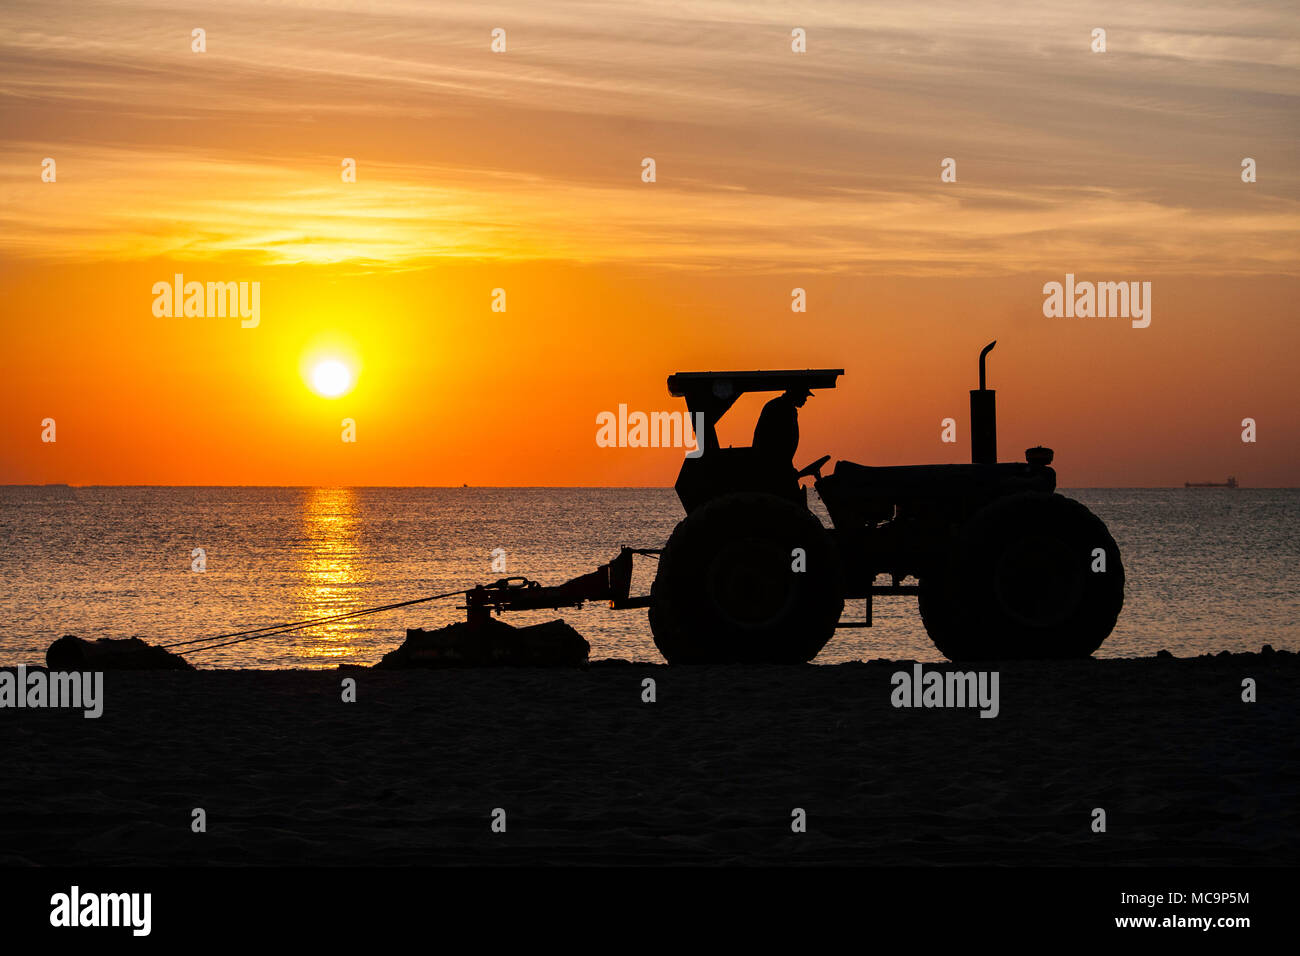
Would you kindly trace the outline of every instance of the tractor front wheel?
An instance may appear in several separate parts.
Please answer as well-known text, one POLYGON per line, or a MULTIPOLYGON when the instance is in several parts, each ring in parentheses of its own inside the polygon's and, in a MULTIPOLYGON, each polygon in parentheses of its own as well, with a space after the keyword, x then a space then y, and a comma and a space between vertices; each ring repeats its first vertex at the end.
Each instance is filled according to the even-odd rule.
POLYGON ((828 532, 811 513, 788 500, 766 494, 736 494, 719 497, 694 510, 678 524, 661 554, 648 617, 657 647, 669 663, 802 663, 812 660, 832 636, 843 607, 839 554, 828 532))
POLYGON ((1112 631, 1124 600, 1124 572, 1118 549, 1104 523, 1078 502, 1058 494, 1028 493, 1001 498, 976 513, 960 530, 949 553, 921 581, 919 607, 926 629, 938 649, 951 660, 1076 658, 1090 656, 1112 631))

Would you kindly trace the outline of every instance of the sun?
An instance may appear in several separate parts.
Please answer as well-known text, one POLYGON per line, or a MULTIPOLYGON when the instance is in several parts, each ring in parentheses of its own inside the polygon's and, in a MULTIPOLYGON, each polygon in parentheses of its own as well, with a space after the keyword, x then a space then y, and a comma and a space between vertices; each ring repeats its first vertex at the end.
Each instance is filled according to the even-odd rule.
POLYGON ((351 370, 342 362, 336 359, 330 359, 319 362, 313 367, 310 380, 312 388, 321 396, 331 398, 342 396, 352 388, 353 378, 351 370))

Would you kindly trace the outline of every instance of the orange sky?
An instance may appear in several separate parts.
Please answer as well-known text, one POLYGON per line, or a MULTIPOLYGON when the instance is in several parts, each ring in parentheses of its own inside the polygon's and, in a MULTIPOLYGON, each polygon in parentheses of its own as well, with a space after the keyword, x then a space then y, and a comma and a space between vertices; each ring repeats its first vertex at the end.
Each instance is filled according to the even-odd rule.
MULTIPOLYGON (((842 385, 805 406, 799 464, 823 454, 874 464, 968 460, 967 399, 980 346, 997 338, 990 362, 1004 460, 1039 442, 1055 448, 1062 485, 1165 485, 1237 475, 1245 485, 1300 485, 1300 428, 1297 424, 1300 54, 1288 4, 1190 12, 1175 4, 1075 4, 1067 14, 1028 4, 828 4, 793 14, 780 5, 636 4, 499 5, 488 20, 471 4, 231 4, 214 7, 14 3, 0 32, 1 164, 0 483, 669 485, 681 452, 596 447, 597 412, 680 409, 663 385, 672 370, 844 366, 842 385), (1044 318, 1042 285, 1065 276, 1153 283, 1152 326, 1134 330, 1127 320, 1044 318), (237 319, 155 317, 151 287, 180 271, 188 280, 260 282, 260 325, 244 330, 237 319), (359 374, 347 396, 325 400, 304 383, 303 365, 315 357, 340 357, 359 374), (808 29, 808 53, 790 52, 791 26, 808 29), (960 423, 956 446, 938 441, 945 416, 960 423), (1109 51, 1090 53, 1089 32, 1106 26, 1109 51), (1259 182, 1241 183, 1241 157, 1258 160, 1259 182), (507 28, 507 53, 489 51, 491 27, 507 28), (939 161, 956 158, 958 182, 940 183, 939 161), (808 313, 789 311, 794 286, 808 290, 808 313), (206 28, 208 53, 190 52, 192 27, 206 28), (1242 418, 1257 419, 1259 442, 1240 442, 1242 418), (341 158, 357 158, 357 183, 340 181, 341 158), (357 420, 357 442, 340 441, 341 418, 357 420), (57 160, 57 183, 40 182, 45 156, 57 160), (644 156, 656 158, 657 182, 640 181, 644 156), (57 420, 57 443, 40 441, 45 417, 57 420), (491 312, 492 289, 506 289, 507 312, 491 312)), ((760 398, 723 419, 723 442, 747 443, 760 398)))

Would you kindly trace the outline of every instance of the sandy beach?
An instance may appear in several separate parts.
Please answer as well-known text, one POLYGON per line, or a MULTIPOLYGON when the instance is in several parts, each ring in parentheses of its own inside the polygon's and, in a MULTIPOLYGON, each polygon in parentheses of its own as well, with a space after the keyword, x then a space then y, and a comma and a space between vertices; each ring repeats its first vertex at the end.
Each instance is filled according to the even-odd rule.
POLYGON ((0 784, 0 865, 481 864, 783 864, 1293 865, 1300 828, 1300 758, 1296 745, 1299 656, 1281 652, 1182 659, 1160 658, 1001 665, 999 715, 983 720, 976 710, 891 707, 891 675, 912 663, 883 661, 829 666, 687 668, 602 660, 583 670, 120 672, 105 674, 104 714, 93 720, 71 711, 0 711, 0 748, 8 763, 0 784), (1240 682, 1250 676, 1258 683, 1258 703, 1243 703, 1240 682), (807 833, 791 833, 792 809, 807 811, 807 833), (357 702, 340 700, 344 677, 357 679, 357 702), (206 810, 207 833, 191 833, 191 812, 206 810), (1106 810, 1107 831, 1091 832, 1092 810, 1106 810), (506 811, 506 833, 491 830, 493 808, 506 811), (656 681, 656 702, 642 702, 644 678, 656 681))

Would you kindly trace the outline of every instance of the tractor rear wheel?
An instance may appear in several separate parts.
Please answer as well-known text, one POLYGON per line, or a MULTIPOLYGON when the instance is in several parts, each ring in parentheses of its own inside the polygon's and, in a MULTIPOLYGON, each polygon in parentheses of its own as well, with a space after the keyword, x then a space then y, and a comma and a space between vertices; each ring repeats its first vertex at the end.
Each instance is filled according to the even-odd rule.
POLYGON ((1051 659, 1087 657, 1097 649, 1113 629, 1124 599, 1124 573, 1118 548, 1103 522, 1078 502, 1058 494, 1028 493, 1001 498, 976 513, 959 532, 949 553, 932 572, 922 577, 918 604, 926 629, 938 649, 951 660, 1010 659, 1051 659))
POLYGON ((661 555, 648 616, 656 645, 669 663, 803 663, 811 660, 832 637, 843 607, 839 556, 833 540, 817 518, 791 501, 765 494, 733 494, 717 498, 693 511, 677 525, 661 555))

